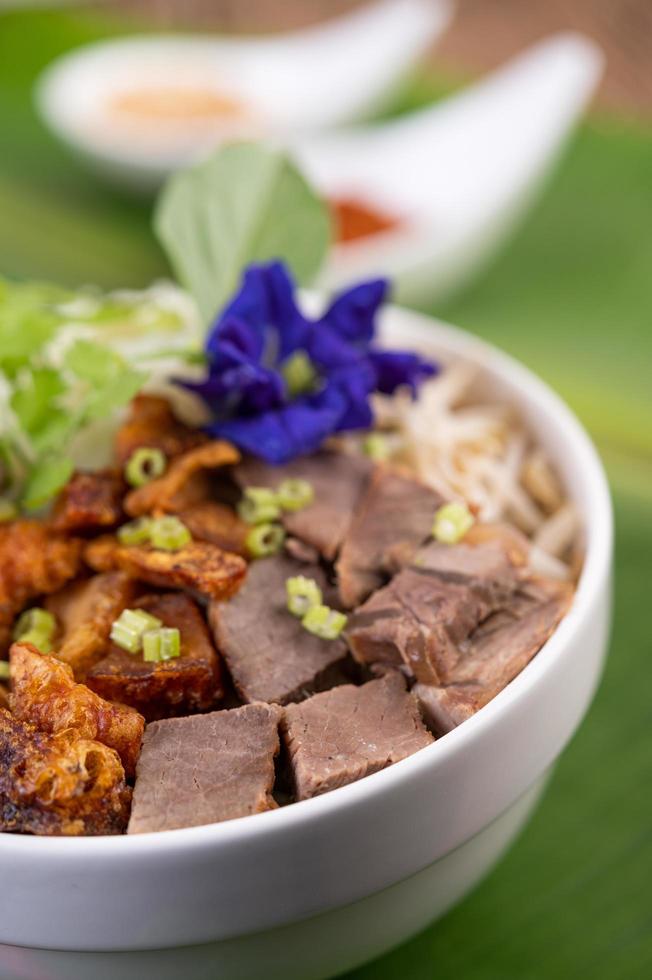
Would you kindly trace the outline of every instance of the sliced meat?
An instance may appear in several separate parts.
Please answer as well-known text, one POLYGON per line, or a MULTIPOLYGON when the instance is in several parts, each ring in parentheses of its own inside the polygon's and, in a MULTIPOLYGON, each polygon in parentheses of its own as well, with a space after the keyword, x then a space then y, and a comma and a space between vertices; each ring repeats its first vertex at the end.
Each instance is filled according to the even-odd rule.
POLYGON ((147 726, 137 772, 132 811, 127 833, 133 834, 212 824, 271 809, 276 806, 272 796, 274 780, 274 758, 279 750, 278 725, 279 708, 264 704, 252 704, 234 709, 197 716, 159 721, 147 726))
POLYGON ((78 540, 55 533, 44 524, 34 520, 19 520, 6 524, 0 524, 0 654, 9 647, 13 619, 31 599, 41 595, 56 592, 78 573, 81 562, 82 543, 78 540))
POLYGON ((209 619, 218 649, 223 655, 237 691, 244 700, 284 703, 298 700, 317 690, 322 690, 345 679, 346 645, 340 640, 323 640, 306 631, 299 620, 288 612, 286 604, 286 579, 299 574, 312 578, 325 590, 327 586, 322 569, 298 563, 285 555, 252 562, 244 586, 232 600, 226 603, 213 602, 209 609, 209 619))
POLYGON ((447 686, 439 687, 423 684, 416 684, 413 689, 413 694, 417 697, 424 720, 437 737, 447 733, 473 715, 480 707, 479 699, 483 691, 478 685, 470 684, 454 684, 447 686))
POLYGON ((465 720, 486 704, 514 679, 538 652, 554 631, 568 609, 572 598, 572 588, 538 578, 526 583, 501 610, 488 618, 474 632, 462 647, 462 654, 446 686, 439 687, 417 684, 413 690, 418 698, 426 721, 436 734, 443 734, 465 720))
POLYGON ((72 729, 53 735, 45 733, 0 708, 0 831, 45 835, 104 835, 124 833, 128 819, 131 790, 126 786, 124 769, 116 752, 97 741, 88 740, 72 729))
POLYGON ((169 460, 206 441, 206 435, 199 430, 188 426, 179 421, 173 413, 170 403, 163 397, 141 394, 133 398, 128 417, 118 431, 115 440, 115 454, 118 467, 123 468, 135 450, 142 447, 159 448, 169 460))
POLYGON ((107 651, 111 626, 120 613, 132 603, 137 591, 137 586, 133 579, 123 571, 111 571, 72 583, 46 600, 45 606, 55 617, 58 623, 57 658, 71 667, 77 680, 83 681, 88 671, 107 651))
POLYGON ((423 576, 431 576, 444 583, 448 582, 468 587, 485 601, 490 608, 496 608, 514 593, 520 579, 522 570, 519 563, 515 564, 512 559, 512 553, 499 538, 482 539, 476 546, 465 541, 453 546, 432 541, 418 551, 410 567, 423 576))
POLYGON ((31 723, 43 731, 55 734, 69 728, 76 730, 81 737, 103 743, 117 752, 128 777, 134 774, 144 728, 144 720, 134 708, 107 702, 83 685, 75 683, 71 668, 50 655, 43 655, 29 644, 13 643, 10 653, 11 673, 11 710, 17 719, 31 723))
POLYGON ((433 542, 418 551, 412 566, 404 569, 357 610, 349 620, 347 638, 354 657, 362 664, 400 666, 420 682, 437 685, 448 683, 460 657, 460 645, 483 620, 509 599, 518 586, 520 573, 499 541, 487 540, 473 547, 463 543, 450 546, 433 542))
POLYGON ((194 539, 211 543, 227 551, 247 557, 246 537, 251 529, 236 513, 231 507, 213 500, 204 500, 177 512, 179 517, 188 529, 194 539))
POLYGON ((314 500, 309 506, 284 515, 283 522, 288 532, 309 545, 313 546, 328 560, 334 560, 349 528, 355 509, 367 483, 372 467, 368 458, 341 453, 325 451, 297 459, 284 466, 273 467, 249 458, 234 469, 234 476, 240 487, 253 486, 277 487, 284 479, 303 479, 310 483, 314 491, 314 500))
POLYGON ((388 468, 379 466, 375 470, 365 494, 357 509, 352 523, 343 543, 336 567, 342 603, 347 608, 355 607, 365 600, 374 590, 381 587, 390 573, 410 561, 417 549, 430 535, 435 513, 444 501, 436 492, 411 478, 388 468))
POLYGON ((431 743, 433 739, 422 723, 416 701, 405 689, 405 682, 396 672, 358 687, 347 685, 316 695, 301 703, 287 706, 283 712, 281 727, 290 762, 297 799, 301 800, 316 796, 357 780, 403 759, 431 743))
POLYGON ((111 643, 107 656, 90 669, 86 682, 88 687, 107 700, 117 701, 137 709, 147 721, 183 714, 188 714, 211 708, 223 694, 221 668, 202 613, 194 601, 183 593, 169 593, 144 596, 132 603, 130 607, 144 610, 160 619, 165 626, 179 628, 181 643, 181 656, 168 661, 158 662, 145 662, 141 655, 133 655, 111 643))
POLYGON ((193 541, 174 552, 154 549, 148 546, 123 546, 113 536, 103 536, 87 545, 84 554, 85 560, 89 566, 97 571, 121 569, 133 577, 162 588, 174 588, 187 589, 211 598, 228 598, 238 590, 247 572, 247 565, 242 557, 222 550, 209 542, 193 541))
POLYGON ((51 523, 53 530, 64 533, 73 533, 102 530, 114 527, 121 521, 123 515, 122 502, 125 487, 121 476, 112 470, 104 470, 92 472, 76 472, 60 493, 54 505, 51 523))
POLYGON ((133 517, 149 514, 155 511, 176 512, 191 507, 210 496, 211 488, 208 471, 237 463, 240 458, 240 452, 231 444, 221 440, 215 440, 195 447, 171 460, 163 475, 130 492, 125 499, 124 506, 127 513, 133 517))

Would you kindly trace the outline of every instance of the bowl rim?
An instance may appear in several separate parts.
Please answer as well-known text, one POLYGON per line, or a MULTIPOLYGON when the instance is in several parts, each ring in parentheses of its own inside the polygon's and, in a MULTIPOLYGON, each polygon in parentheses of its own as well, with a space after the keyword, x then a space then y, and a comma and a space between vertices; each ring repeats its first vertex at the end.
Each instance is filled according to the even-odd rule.
POLYGON ((595 599, 610 576, 613 541, 613 515, 609 488, 603 465, 588 434, 566 402, 526 366, 497 347, 463 330, 421 313, 390 305, 383 313, 380 338, 388 340, 388 334, 401 335, 401 342, 416 346, 439 348, 442 354, 479 363, 480 368, 518 392, 523 402, 528 402, 552 420, 567 445, 571 447, 588 496, 583 500, 585 545, 585 557, 572 608, 539 653, 510 684, 470 719, 415 754, 385 769, 323 795, 264 812, 214 824, 141 834, 91 837, 43 837, 0 832, 0 855, 61 859, 79 858, 110 862, 120 855, 136 858, 163 851, 179 854, 227 847, 232 843, 266 835, 272 840, 298 826, 327 818, 333 813, 353 807, 364 798, 379 797, 448 760, 499 720, 512 703, 522 698, 550 672, 581 629, 595 599))

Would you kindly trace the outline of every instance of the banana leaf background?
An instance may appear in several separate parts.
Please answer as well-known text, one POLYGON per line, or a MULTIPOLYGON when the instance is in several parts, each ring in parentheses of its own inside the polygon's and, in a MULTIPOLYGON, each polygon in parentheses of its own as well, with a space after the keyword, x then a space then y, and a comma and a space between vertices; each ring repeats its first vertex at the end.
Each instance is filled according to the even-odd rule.
MULTIPOLYGON (((639 980, 652 974, 652 602, 652 129, 623 119, 594 116, 578 131, 533 213, 496 262, 461 295, 428 311, 501 345, 537 371, 569 401, 596 439, 609 471, 617 514, 616 605, 613 642, 604 682, 588 718, 561 761, 543 803, 523 837, 478 890, 438 924, 388 956, 349 975, 352 980, 451 978, 470 980, 542 980, 587 977, 597 980, 639 980)), ((41 128, 31 106, 31 86, 38 71, 57 54, 85 41, 123 32, 124 25, 99 13, 41 10, 0 13, 0 274, 52 280, 73 285, 91 282, 107 287, 140 286, 167 272, 164 260, 150 232, 148 204, 108 191, 62 150, 41 128)), ((402 94, 395 111, 427 102, 449 88, 451 82, 429 76, 415 78, 402 94)))

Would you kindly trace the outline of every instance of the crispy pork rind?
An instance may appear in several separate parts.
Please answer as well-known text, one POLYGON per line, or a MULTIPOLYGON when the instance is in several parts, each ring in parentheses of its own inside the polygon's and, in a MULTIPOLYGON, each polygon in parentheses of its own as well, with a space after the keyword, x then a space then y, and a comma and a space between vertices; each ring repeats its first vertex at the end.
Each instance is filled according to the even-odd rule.
POLYGON ((149 721, 206 710, 214 706, 217 700, 224 695, 220 662, 213 646, 206 623, 198 606, 190 597, 181 593, 145 595, 132 604, 133 608, 142 609, 161 620, 165 627, 176 627, 180 630, 181 652, 179 657, 163 662, 147 662, 139 655, 130 654, 113 643, 106 657, 92 668, 87 679, 88 686, 104 698, 133 706, 149 721))
POLYGON ((76 684, 70 667, 50 655, 43 655, 34 647, 28 644, 14 643, 10 651, 11 673, 11 709, 19 720, 28 721, 43 731, 55 733, 71 728, 87 739, 96 740, 117 751, 128 777, 134 774, 144 730, 144 718, 131 707, 108 702, 82 684, 76 684))
POLYGON ((204 500, 177 512, 179 517, 188 529, 194 539, 209 542, 225 550, 247 557, 246 537, 251 529, 235 512, 231 507, 213 500, 204 500))
POLYGON ((206 441, 207 437, 199 430, 185 425, 176 418, 168 401, 162 397, 145 394, 140 394, 133 399, 128 417, 116 434, 115 443, 115 454, 117 463, 122 469, 136 449, 143 447, 159 448, 169 460, 206 441))
POLYGON ((192 506, 210 496, 210 480, 207 471, 238 463, 241 453, 231 444, 221 440, 215 440, 196 447, 172 460, 163 475, 130 492, 125 499, 124 505, 127 513, 134 517, 149 514, 156 511, 169 512, 176 512, 192 506))
POLYGON ((45 606, 58 621, 57 658, 72 667, 76 680, 83 681, 88 670, 107 653, 111 625, 124 609, 128 607, 136 595, 137 587, 133 579, 123 571, 112 571, 72 583, 46 600, 45 606))
POLYGON ((214 599, 229 599, 239 588, 246 574, 247 565, 242 557, 225 551, 208 542, 194 541, 174 552, 154 549, 148 546, 122 546, 114 537, 104 536, 90 543, 85 550, 85 559, 89 566, 97 571, 121 569, 133 577, 160 587, 186 589, 214 599))
POLYGON ((76 472, 60 493, 54 505, 51 524, 55 531, 66 533, 76 533, 103 530, 113 527, 121 521, 123 513, 122 506, 122 498, 124 491, 124 484, 120 475, 109 469, 93 472, 76 472))
POLYGON ((44 524, 33 520, 18 520, 0 526, 0 653, 8 647, 14 618, 22 610, 29 600, 41 595, 56 592, 77 574, 81 561, 82 543, 78 540, 56 534, 44 524))
POLYGON ((76 730, 68 729, 54 735, 48 734, 0 709, 0 831, 44 835, 107 835, 124 833, 129 815, 131 791, 126 785, 124 769, 116 752, 101 743, 83 738, 76 730))

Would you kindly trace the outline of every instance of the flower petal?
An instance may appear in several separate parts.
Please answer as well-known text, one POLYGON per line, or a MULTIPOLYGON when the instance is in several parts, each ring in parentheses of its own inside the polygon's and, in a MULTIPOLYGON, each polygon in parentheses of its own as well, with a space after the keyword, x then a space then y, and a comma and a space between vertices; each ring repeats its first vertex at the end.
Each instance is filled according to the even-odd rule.
POLYGON ((390 286, 386 279, 378 279, 359 284, 337 296, 323 315, 318 324, 323 324, 336 333, 344 340, 350 343, 368 343, 373 339, 375 332, 375 320, 378 310, 386 298, 390 286))
POLYGON ((399 386, 408 386, 415 395, 417 388, 422 381, 439 373, 439 367, 433 363, 426 361, 415 353, 395 350, 385 350, 371 349, 369 353, 369 360, 376 372, 376 390, 386 394, 392 394, 399 386))

